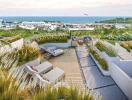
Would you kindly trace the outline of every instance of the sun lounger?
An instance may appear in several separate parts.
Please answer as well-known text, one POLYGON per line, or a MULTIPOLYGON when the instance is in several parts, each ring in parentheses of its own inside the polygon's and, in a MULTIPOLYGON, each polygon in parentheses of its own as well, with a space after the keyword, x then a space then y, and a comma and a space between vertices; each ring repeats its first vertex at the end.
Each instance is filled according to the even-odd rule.
POLYGON ((54 56, 58 56, 64 53, 64 50, 60 49, 56 48, 58 47, 52 46, 50 47, 43 47, 42 49, 54 56))
POLYGON ((50 84, 50 82, 46 80, 44 80, 42 76, 40 74, 36 74, 36 72, 33 76, 34 80, 35 78, 36 80, 39 84, 48 84, 46 85, 50 84))
POLYGON ((53 70, 53 66, 50 62, 47 61, 43 62, 44 63, 37 65, 39 66, 32 67, 38 71, 38 73, 43 74, 51 70, 52 68, 53 70))
POLYGON ((26 65, 25 64, 24 71, 25 71, 32 75, 35 73, 39 73, 31 67, 32 66, 26 65))
POLYGON ((65 74, 63 70, 59 68, 55 67, 57 68, 55 68, 42 76, 45 78, 47 78, 47 80, 51 83, 57 82, 63 78, 65 74))
POLYGON ((60 80, 65 76, 65 74, 63 70, 59 68, 54 68, 54 69, 43 75, 38 74, 34 74, 33 78, 34 76, 34 79, 38 79, 36 80, 41 83, 42 82, 51 83, 49 84, 54 84, 58 82, 60 80))
POLYGON ((65 52, 61 49, 57 49, 53 51, 53 55, 56 56, 63 54, 65 52))
POLYGON ((47 61, 43 62, 44 63, 37 65, 39 66, 32 66, 35 64, 31 65, 31 62, 29 66, 29 64, 26 65, 25 70, 29 73, 31 74, 38 73, 40 74, 45 73, 51 70, 52 68, 53 70, 53 65, 47 61))

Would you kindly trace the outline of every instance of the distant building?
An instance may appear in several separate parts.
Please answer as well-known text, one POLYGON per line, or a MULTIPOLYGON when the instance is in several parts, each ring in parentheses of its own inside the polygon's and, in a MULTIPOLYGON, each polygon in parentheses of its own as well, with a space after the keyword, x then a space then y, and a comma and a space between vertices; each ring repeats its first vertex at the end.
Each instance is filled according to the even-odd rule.
POLYGON ((33 30, 33 29, 41 27, 42 28, 45 24, 45 22, 31 22, 25 21, 23 22, 18 26, 25 29, 28 29, 33 30))
POLYGON ((110 29, 115 25, 111 24, 105 24, 102 26, 106 29, 110 29))
POLYGON ((114 26, 118 29, 122 29, 126 27, 124 24, 117 24, 114 26))
POLYGON ((3 19, 0 19, 0 27, 4 26, 3 25, 3 19))
POLYGON ((26 25, 24 26, 28 25, 26 26, 30 25, 35 26, 40 26, 45 25, 45 22, 29 22, 25 21, 20 24, 22 25, 26 25))
POLYGON ((95 26, 93 25, 80 24, 66 24, 67 28, 70 30, 94 30, 95 28, 95 26))

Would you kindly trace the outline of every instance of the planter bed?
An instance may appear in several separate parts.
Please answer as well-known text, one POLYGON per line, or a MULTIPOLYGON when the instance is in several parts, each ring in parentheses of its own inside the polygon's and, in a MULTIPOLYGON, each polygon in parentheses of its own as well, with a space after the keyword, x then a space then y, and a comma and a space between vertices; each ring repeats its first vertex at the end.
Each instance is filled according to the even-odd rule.
POLYGON ((102 52, 106 52, 110 57, 116 57, 117 55, 117 54, 114 49, 110 46, 106 46, 104 43, 99 41, 99 43, 98 41, 95 45, 98 50, 102 52))
POLYGON ((92 50, 91 48, 90 53, 90 54, 93 60, 94 60, 96 64, 99 68, 103 74, 104 75, 108 75, 106 76, 110 75, 108 69, 108 64, 106 60, 100 55, 102 54, 99 54, 96 50, 92 50))
POLYGON ((96 64, 99 69, 102 73, 102 74, 106 76, 110 76, 110 74, 109 70, 103 70, 101 66, 98 62, 93 56, 91 53, 90 55, 96 64))

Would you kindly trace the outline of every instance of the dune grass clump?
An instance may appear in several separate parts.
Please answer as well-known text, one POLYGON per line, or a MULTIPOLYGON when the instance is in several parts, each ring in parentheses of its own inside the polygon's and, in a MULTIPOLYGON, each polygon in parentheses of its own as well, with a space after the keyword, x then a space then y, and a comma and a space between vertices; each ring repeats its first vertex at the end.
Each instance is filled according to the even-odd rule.
POLYGON ((103 70, 108 70, 108 65, 105 59, 101 58, 97 53, 95 50, 91 49, 89 51, 98 62, 101 66, 103 70))
POLYGON ((98 41, 95 45, 101 52, 105 52, 111 57, 116 57, 117 55, 117 54, 114 49, 110 46, 106 46, 106 45, 99 41, 99 43, 98 41))
POLYGON ((122 42, 119 44, 129 52, 132 50, 132 42, 130 41, 126 42, 122 42))
POLYGON ((17 84, 15 79, 14 79, 10 76, 8 76, 8 72, 4 72, 0 69, 1 74, 0 79, 0 100, 25 100, 25 98, 28 98, 28 94, 26 90, 22 91, 19 90, 19 85, 17 84))
POLYGON ((10 53, 9 57, 10 56, 12 58, 16 57, 17 60, 18 58, 18 65, 21 65, 25 63, 35 59, 36 58, 38 58, 39 54, 39 50, 30 46, 26 45, 22 45, 24 46, 22 48, 10 53))
POLYGON ((0 77, 0 100, 93 100, 93 98, 91 94, 89 93, 91 92, 82 91, 78 91, 80 90, 71 87, 67 88, 68 87, 60 87, 56 88, 52 86, 51 86, 40 88, 34 89, 36 88, 30 88, 26 89, 26 88, 23 90, 20 89, 20 84, 21 84, 23 83, 17 84, 17 81, 11 77, 6 77, 5 75, 2 79, 2 77, 0 77))
POLYGON ((78 89, 70 87, 71 88, 62 87, 56 88, 49 87, 41 89, 32 96, 32 100, 93 100, 93 97, 89 94, 91 93, 84 91, 86 92, 82 91, 79 91, 78 89))
POLYGON ((6 42, 11 43, 16 41, 22 38, 20 37, 22 36, 16 35, 18 36, 15 36, 5 39, 6 42))

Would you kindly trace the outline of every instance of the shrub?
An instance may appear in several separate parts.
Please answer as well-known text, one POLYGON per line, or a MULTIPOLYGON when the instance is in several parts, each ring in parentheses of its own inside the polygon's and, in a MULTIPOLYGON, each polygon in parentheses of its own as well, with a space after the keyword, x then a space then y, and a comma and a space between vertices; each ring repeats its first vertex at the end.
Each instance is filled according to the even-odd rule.
POLYGON ((95 46, 102 52, 104 51, 105 52, 110 56, 112 57, 116 57, 117 55, 114 49, 110 46, 106 46, 101 42, 97 42, 95 46))
POLYGON ((97 53, 95 50, 91 49, 89 51, 98 62, 101 66, 103 70, 108 70, 108 65, 105 59, 101 58, 97 53))

